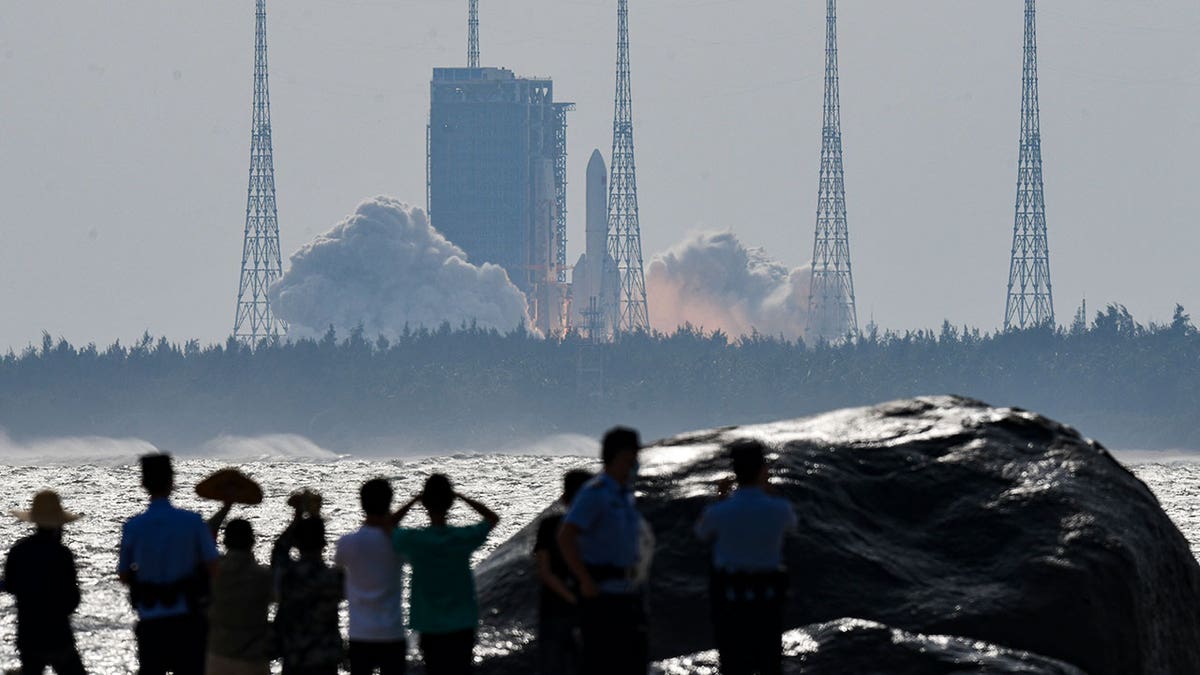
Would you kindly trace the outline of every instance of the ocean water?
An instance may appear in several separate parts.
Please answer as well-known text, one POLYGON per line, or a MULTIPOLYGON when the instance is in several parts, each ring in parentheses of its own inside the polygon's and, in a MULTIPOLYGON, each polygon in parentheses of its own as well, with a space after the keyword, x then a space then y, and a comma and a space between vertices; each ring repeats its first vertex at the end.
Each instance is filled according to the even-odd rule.
MULTIPOLYGON (((261 482, 267 497, 262 505, 236 508, 232 516, 251 520, 259 537, 256 553, 265 561, 272 540, 291 516, 284 500, 296 488, 311 487, 323 492, 331 539, 356 528, 360 518, 357 496, 359 484, 378 475, 393 479, 399 501, 416 492, 430 472, 448 473, 461 491, 483 501, 503 516, 480 558, 534 518, 557 497, 561 473, 572 468, 597 468, 591 457, 545 454, 465 454, 386 461, 340 457, 316 448, 281 441, 267 448, 264 457, 247 456, 263 450, 261 444, 218 452, 219 458, 177 460, 177 504, 210 515, 220 505, 196 498, 191 486, 214 470, 234 463, 261 482)), ((5 511, 26 508, 35 491, 51 487, 62 494, 67 509, 85 514, 83 519, 68 526, 65 540, 76 556, 84 600, 74 622, 81 652, 90 673, 118 675, 134 672, 133 616, 123 587, 116 581, 115 566, 121 523, 144 508, 145 498, 140 489, 136 453, 144 448, 113 441, 99 447, 82 439, 71 446, 69 455, 62 446, 27 448, 0 456, 0 505, 5 511), (55 457, 77 457, 75 461, 49 460, 55 457)), ((1120 456, 1157 494, 1165 509, 1187 537, 1195 554, 1200 552, 1200 463, 1189 456, 1142 453, 1120 456)), ((0 595, 0 669, 13 669, 18 666, 14 647, 15 613, 10 595, 0 595)), ((10 517, 0 518, 0 542, 5 548, 28 531, 28 526, 10 517)), ((471 513, 458 505, 454 516, 465 521, 471 513)), ((410 518, 420 524, 422 516, 418 508, 410 518)))

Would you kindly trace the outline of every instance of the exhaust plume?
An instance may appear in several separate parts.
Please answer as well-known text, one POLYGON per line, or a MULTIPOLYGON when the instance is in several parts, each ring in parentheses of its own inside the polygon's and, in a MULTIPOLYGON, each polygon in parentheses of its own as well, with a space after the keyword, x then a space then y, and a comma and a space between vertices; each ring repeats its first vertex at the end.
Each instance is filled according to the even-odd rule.
POLYGON ((768 257, 762 248, 745 247, 732 232, 693 232, 680 243, 654 257, 647 270, 647 288, 652 329, 669 332, 686 323, 708 330, 721 330, 733 337, 748 335, 754 332, 793 339, 803 336, 806 319, 810 272, 810 266, 791 269, 768 257))
POLYGON ((435 328, 448 321, 454 327, 475 321, 481 327, 509 331, 529 322, 525 295, 510 281, 503 267, 487 263, 477 266, 466 261, 467 255, 432 227, 424 210, 382 195, 359 204, 354 213, 292 254, 290 268, 270 289, 272 307, 289 325, 289 333, 296 337, 316 337, 333 325, 340 333, 362 324, 367 336, 399 334, 405 326, 435 328))

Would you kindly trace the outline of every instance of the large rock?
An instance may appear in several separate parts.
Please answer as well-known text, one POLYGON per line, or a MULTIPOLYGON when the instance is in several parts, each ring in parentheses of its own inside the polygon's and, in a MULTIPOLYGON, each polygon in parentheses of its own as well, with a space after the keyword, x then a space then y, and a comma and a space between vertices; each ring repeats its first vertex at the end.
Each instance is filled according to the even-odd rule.
MULTIPOLYGON (((653 652, 661 660, 711 649, 706 592, 707 552, 691 535, 691 526, 728 467, 721 445, 740 438, 760 438, 779 454, 773 465, 779 490, 795 504, 802 527, 785 545, 795 594, 787 609, 786 627, 821 636, 819 650, 789 657, 792 672, 847 672, 836 663, 874 643, 881 659, 895 656, 898 643, 918 644, 929 635, 957 636, 948 665, 976 642, 980 658, 1001 649, 1030 658, 1033 669, 997 672, 1067 672, 1036 668, 1055 659, 1093 674, 1200 673, 1200 570, 1184 539, 1147 488, 1100 446, 1067 427, 1027 411, 994 408, 963 398, 941 397, 900 401, 872 408, 840 411, 808 419, 687 434, 658 443, 644 453, 638 499, 659 540, 650 590, 653 652), (862 622, 835 624, 855 627, 845 631, 809 626, 849 618, 880 623, 905 639, 872 641, 862 622)), ((536 589, 529 556, 532 526, 499 548, 478 570, 491 672, 522 672, 531 658, 528 637, 536 625, 536 589)))

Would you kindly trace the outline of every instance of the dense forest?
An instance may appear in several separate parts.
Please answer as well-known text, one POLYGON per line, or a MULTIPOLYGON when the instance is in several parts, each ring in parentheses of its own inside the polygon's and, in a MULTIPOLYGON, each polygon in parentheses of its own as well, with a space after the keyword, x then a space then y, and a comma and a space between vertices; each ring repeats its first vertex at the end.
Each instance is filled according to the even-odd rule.
POLYGON ((87 435, 141 438, 165 447, 193 446, 220 435, 301 434, 336 451, 386 451, 390 444, 481 447, 500 446, 566 432, 592 434, 615 422, 639 425, 648 438, 701 427, 780 419, 914 395, 953 393, 1044 412, 1115 448, 1200 448, 1200 335, 1181 306, 1169 325, 1141 325, 1121 305, 1110 305, 1089 322, 1079 315, 1071 326, 985 334, 945 323, 939 331, 881 332, 871 325, 857 338, 838 343, 810 345, 759 335, 736 339, 687 327, 670 334, 628 334, 611 344, 593 345, 578 335, 548 341, 519 330, 507 334, 468 326, 406 331, 399 336, 371 338, 358 329, 340 337, 331 330, 321 339, 262 344, 252 349, 234 341, 206 346, 193 341, 180 345, 146 335, 137 344, 77 347, 46 334, 41 345, 0 358, 0 427, 15 439, 87 435))

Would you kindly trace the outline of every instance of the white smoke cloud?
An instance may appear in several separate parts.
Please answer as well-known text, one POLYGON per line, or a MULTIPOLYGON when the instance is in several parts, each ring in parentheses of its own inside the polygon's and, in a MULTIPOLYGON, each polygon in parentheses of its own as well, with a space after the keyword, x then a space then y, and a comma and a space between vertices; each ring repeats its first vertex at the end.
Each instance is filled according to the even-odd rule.
POLYGON ((289 325, 289 333, 294 337, 318 336, 332 324, 341 333, 362 323, 367 335, 396 335, 406 326, 436 328, 447 321, 454 327, 474 321, 482 327, 508 331, 528 322, 526 296, 510 281, 504 269, 491 263, 478 266, 466 262, 466 254, 432 227, 424 211, 384 195, 359 203, 354 213, 292 254, 290 269, 270 289, 272 307, 289 325))
POLYGON ((732 336, 750 335, 756 329, 759 333, 793 339, 803 336, 806 317, 810 266, 791 269, 768 257, 762 249, 745 247, 732 232, 703 231, 690 233, 683 241, 653 258, 647 270, 647 292, 652 329, 668 332, 686 323, 709 330, 721 330, 732 336))

